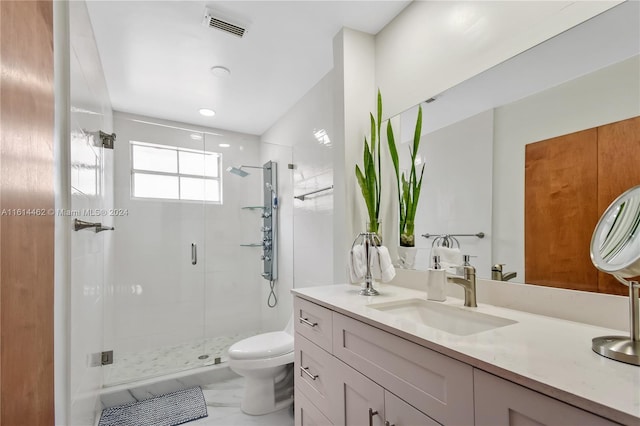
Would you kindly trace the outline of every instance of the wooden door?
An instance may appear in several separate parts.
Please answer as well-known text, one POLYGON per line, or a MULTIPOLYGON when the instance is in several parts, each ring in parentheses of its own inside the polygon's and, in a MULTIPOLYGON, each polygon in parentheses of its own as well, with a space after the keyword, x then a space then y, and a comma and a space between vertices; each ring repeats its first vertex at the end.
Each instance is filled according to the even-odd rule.
MULTIPOLYGON (((640 184, 640 116, 630 119, 598 127, 598 204, 597 208, 598 216, 601 216, 612 201, 629 188, 640 184)), ((628 295, 628 288, 620 283, 610 275, 600 271, 598 281, 598 291, 605 293, 628 295)))
POLYGON ((384 389, 360 373, 338 360, 335 361, 336 367, 334 370, 336 387, 336 395, 332 418, 335 425, 355 426, 364 426, 368 425, 381 426, 384 424, 385 413, 384 412, 384 389))
POLYGON ((597 291, 597 272, 590 259, 590 238, 598 219, 596 192, 597 188, 597 130, 594 128, 527 145, 525 149, 525 282, 533 284, 590 291, 597 291))
POLYGON ((0 1, 0 126, 1 130, 0 147, 0 288, 0 425, 54 425, 53 346, 54 233, 53 134, 53 17, 51 1, 0 1))

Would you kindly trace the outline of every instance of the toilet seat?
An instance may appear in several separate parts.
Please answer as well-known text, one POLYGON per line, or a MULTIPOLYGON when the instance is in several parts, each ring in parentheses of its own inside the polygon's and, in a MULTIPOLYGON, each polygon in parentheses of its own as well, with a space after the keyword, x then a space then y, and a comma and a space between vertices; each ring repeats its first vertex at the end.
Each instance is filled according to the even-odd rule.
POLYGON ((229 358, 233 360, 247 360, 251 361, 255 360, 270 359, 291 353, 293 353, 294 347, 294 340, 292 335, 282 331, 270 332, 250 337, 233 344, 228 350, 229 358))

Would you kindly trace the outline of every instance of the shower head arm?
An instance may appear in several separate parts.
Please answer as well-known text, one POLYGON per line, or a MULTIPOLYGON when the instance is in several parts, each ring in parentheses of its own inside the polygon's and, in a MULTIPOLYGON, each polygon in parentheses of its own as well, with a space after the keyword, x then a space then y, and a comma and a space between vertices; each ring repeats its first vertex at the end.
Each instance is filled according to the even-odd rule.
POLYGON ((257 166, 241 165, 240 168, 247 168, 264 169, 271 169, 271 166, 257 166))

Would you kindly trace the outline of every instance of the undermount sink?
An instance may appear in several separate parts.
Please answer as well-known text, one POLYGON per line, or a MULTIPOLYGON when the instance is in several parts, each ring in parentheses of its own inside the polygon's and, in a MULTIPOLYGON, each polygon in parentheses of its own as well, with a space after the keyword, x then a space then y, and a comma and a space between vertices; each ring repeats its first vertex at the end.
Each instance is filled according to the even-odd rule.
POLYGON ((512 320, 469 310, 420 299, 409 299, 400 301, 373 304, 367 305, 367 307, 391 314, 397 317, 438 329, 448 333, 463 336, 469 335, 506 326, 517 323, 512 320))

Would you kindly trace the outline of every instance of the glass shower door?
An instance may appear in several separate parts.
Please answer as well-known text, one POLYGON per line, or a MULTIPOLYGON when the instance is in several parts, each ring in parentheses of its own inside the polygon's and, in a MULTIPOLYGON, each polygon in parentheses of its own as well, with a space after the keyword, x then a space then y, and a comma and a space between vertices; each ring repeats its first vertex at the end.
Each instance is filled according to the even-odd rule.
POLYGON ((200 366, 203 362, 204 296, 204 215, 206 202, 215 202, 219 180, 219 158, 204 151, 204 137, 202 133, 139 121, 119 116, 115 120, 115 128, 118 138, 114 151, 115 211, 123 213, 114 217, 112 286, 113 290, 109 310, 111 318, 106 319, 108 336, 114 353, 114 362, 105 372, 105 386, 112 385, 160 376, 200 366))

